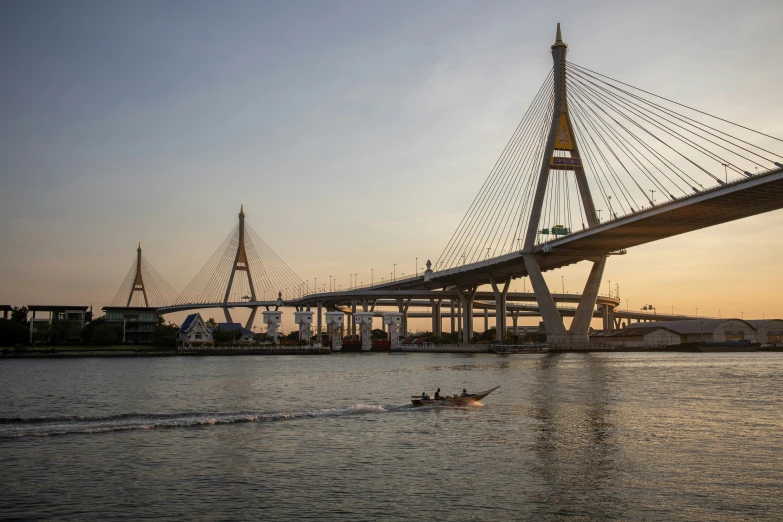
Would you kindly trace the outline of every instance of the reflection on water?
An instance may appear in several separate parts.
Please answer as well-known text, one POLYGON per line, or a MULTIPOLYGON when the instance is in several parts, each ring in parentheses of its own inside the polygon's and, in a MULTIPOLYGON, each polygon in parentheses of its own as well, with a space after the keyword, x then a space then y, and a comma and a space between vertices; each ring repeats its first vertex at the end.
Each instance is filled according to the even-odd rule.
POLYGON ((347 354, 324 357, 230 357, 143 359, 0 360, 0 459, 2 463, 0 518, 20 516, 63 519, 160 517, 174 519, 315 519, 356 520, 405 518, 448 520, 524 519, 528 520, 625 518, 671 520, 774 519, 780 511, 783 385, 783 354, 601 354, 517 355, 347 354), (409 408, 409 396, 440 387, 444 395, 498 386, 477 408, 409 408))

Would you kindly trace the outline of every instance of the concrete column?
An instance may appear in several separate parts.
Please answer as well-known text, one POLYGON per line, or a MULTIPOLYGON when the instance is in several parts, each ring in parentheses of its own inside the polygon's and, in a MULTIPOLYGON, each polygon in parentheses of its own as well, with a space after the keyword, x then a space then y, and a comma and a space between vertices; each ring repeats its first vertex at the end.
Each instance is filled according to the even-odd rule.
POLYGON ((544 279, 534 255, 530 254, 524 254, 523 257, 542 317, 547 333, 547 340, 550 342, 569 342, 569 337, 554 301, 544 279))
POLYGON ((279 334, 278 330, 282 319, 282 312, 278 311, 262 311, 262 317, 263 323, 267 325, 267 337, 271 338, 272 342, 277 343, 279 334))
POLYGON ((501 292, 493 277, 490 280, 495 295, 496 311, 496 341, 501 342, 506 334, 507 326, 507 295, 510 285, 511 279, 506 280, 501 292))
POLYGON ((299 337, 300 341, 305 340, 309 345, 311 334, 312 336, 311 328, 313 320, 313 311, 298 311, 294 313, 295 319, 295 323, 299 325, 299 337))
POLYGON ((438 335, 442 335, 442 299, 438 299, 436 302, 437 319, 436 322, 436 330, 434 333, 438 335))
POLYGON ((488 322, 489 316, 489 310, 488 308, 484 308, 484 332, 486 332, 489 328, 489 320, 488 322))
MULTIPOLYGON (((457 308, 457 331, 460 332, 464 332, 463 323, 463 305, 462 298, 460 298, 457 308)), ((464 333, 463 336, 464 338, 464 333)))
POLYGON ((514 333, 518 335, 518 316, 519 312, 512 312, 512 316, 514 333))
POLYGON ((325 316, 328 332, 331 342, 331 351, 341 351, 342 345, 342 339, 345 317, 345 313, 337 311, 333 311, 331 312, 326 312, 325 316))
POLYGON ((354 325, 359 325, 362 345, 362 351, 370 351, 372 347, 372 338, 371 336, 374 313, 370 312, 357 312, 354 316, 354 325))
POLYGON ((464 311, 462 314, 463 326, 463 342, 468 343, 472 337, 473 331, 473 305, 477 287, 465 288, 457 286, 457 290, 460 296, 460 304, 464 311))
POLYGON ((455 332, 455 312, 454 299, 450 299, 450 330, 452 334, 455 332))
POLYGON ((611 328, 609 321, 608 312, 608 306, 606 305, 600 305, 599 308, 600 311, 602 316, 602 326, 603 330, 610 330, 611 328))
POLYGON ((392 350, 396 350, 401 347, 400 336, 400 327, 403 318, 401 313, 386 312, 382 316, 384 325, 388 326, 389 334, 389 338, 392 350))
POLYGON ((317 301, 317 315, 316 326, 317 330, 316 337, 316 342, 320 345, 322 342, 322 305, 321 301, 317 301))
POLYGON ((351 322, 351 336, 356 335, 356 326, 355 315, 357 311, 356 301, 354 299, 352 302, 352 309, 351 307, 352 312, 351 317, 354 318, 351 322))
POLYGON ((251 307, 252 310, 250 315, 245 325, 245 329, 252 330, 252 328, 254 320, 258 307, 259 306, 255 306, 251 307))
POLYGON ((608 324, 610 325, 610 329, 614 329, 615 320, 614 311, 614 307, 607 305, 608 324))

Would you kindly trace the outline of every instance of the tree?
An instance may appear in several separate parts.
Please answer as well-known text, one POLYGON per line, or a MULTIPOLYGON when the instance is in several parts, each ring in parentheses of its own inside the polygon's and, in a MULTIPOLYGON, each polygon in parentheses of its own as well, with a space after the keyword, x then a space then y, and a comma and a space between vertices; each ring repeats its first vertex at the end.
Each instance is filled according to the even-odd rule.
POLYGON ((92 332, 91 339, 92 343, 98 345, 110 345, 114 344, 118 341, 118 337, 114 327, 110 324, 104 322, 95 326, 92 332))
POLYGON ((9 319, 0 319, 0 345, 5 346, 12 346, 18 344, 23 344, 27 343, 29 334, 28 329, 24 326, 16 321, 9 319))
POLYGON ((207 328, 211 328, 213 329, 218 327, 218 323, 214 320, 216 319, 210 317, 205 323, 205 324, 207 328))
POLYGON ((72 320, 60 319, 55 325, 55 330, 57 334, 57 341, 60 343, 64 343, 70 340, 78 340, 80 333, 78 323, 72 320))
POLYGON ((212 333, 214 342, 217 343, 233 343, 240 337, 241 333, 239 330, 224 329, 217 327, 219 328, 214 329, 212 333))
POLYGON ((29 311, 27 307, 13 307, 11 314, 11 320, 16 322, 24 326, 29 326, 28 315, 28 311, 29 311))
POLYGON ((480 334, 479 339, 481 341, 494 341, 496 338, 496 331, 497 331, 495 327, 493 327, 488 329, 480 334))
POLYGON ((180 326, 170 323, 169 324, 157 325, 153 331, 153 342, 156 346, 163 347, 176 347, 177 338, 180 326))
POLYGON ((283 341, 293 342, 297 342, 299 339, 299 333, 298 331, 294 331, 284 336, 280 339, 283 341))
POLYGON ((388 336, 382 329, 373 329, 371 333, 371 337, 372 339, 381 340, 386 340, 388 336))

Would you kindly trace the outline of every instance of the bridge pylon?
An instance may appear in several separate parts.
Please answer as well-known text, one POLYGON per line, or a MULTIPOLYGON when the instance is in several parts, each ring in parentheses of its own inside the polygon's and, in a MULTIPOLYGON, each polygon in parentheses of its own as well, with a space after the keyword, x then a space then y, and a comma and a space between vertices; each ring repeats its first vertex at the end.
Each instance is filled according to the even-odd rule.
MULTIPOLYGON (((236 273, 238 271, 245 271, 250 292, 250 301, 256 302, 256 292, 250 268, 250 264, 245 245, 245 218, 244 207, 242 203, 238 216, 239 220, 238 231, 238 242, 236 252, 232 266, 230 276, 226 288, 223 300, 224 305, 223 309, 227 322, 233 322, 227 305, 236 273)), ((255 306, 251 308, 251 313, 248 319, 245 328, 251 329, 258 306, 255 306)))
POLYGON ((587 343, 591 319, 606 261, 606 255, 596 256, 592 259, 593 265, 570 329, 566 330, 539 266, 539 261, 533 251, 540 224, 549 177, 551 171, 573 171, 588 227, 598 226, 599 222, 581 158, 568 107, 566 83, 566 58, 568 47, 562 40, 561 30, 558 22, 555 43, 551 46, 553 61, 554 100, 551 124, 538 180, 522 254, 545 325, 549 342, 560 343, 587 343))

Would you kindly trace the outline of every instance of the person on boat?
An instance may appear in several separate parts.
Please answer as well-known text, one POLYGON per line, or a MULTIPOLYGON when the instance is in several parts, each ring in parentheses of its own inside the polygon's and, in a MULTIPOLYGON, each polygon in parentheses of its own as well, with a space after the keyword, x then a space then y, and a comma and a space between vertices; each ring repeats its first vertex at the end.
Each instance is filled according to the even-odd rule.
POLYGON ((435 393, 434 395, 434 399, 440 399, 440 388, 438 388, 435 393))
POLYGON ((467 397, 469 395, 466 390, 467 389, 463 389, 462 393, 460 397, 467 397))
POLYGON ((423 392, 422 395, 422 399, 425 400, 429 400, 430 398, 430 396, 425 392, 423 392))

